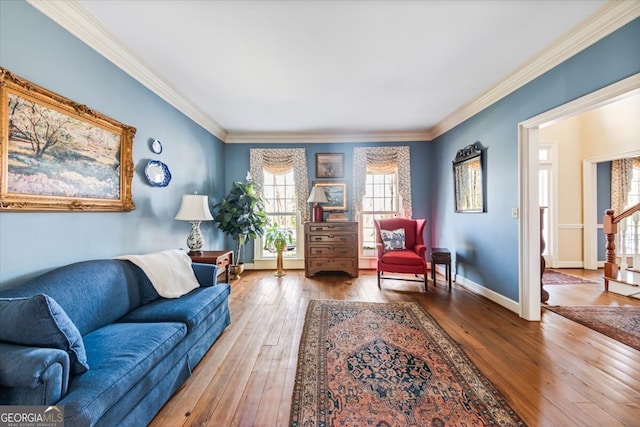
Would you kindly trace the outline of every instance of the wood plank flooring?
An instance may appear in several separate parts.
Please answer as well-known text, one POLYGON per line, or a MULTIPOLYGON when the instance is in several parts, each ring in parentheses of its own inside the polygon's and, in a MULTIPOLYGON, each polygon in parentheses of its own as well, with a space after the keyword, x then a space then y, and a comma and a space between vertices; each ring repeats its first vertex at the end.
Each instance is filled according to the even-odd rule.
MULTIPOLYGON (((420 283, 399 281, 383 281, 382 290, 377 288, 375 272, 362 270, 359 278, 351 279, 346 276, 328 276, 306 279, 302 270, 292 270, 281 278, 274 277, 272 271, 247 271, 240 280, 233 282, 230 300, 232 323, 205 356, 186 383, 165 406, 152 422, 151 426, 288 426, 298 347, 308 302, 312 299, 331 299, 386 302, 414 301, 425 307, 461 347, 482 372, 506 397, 510 404, 529 426, 640 426, 640 352, 547 310, 543 310, 541 322, 527 322, 511 312, 455 284, 450 292, 440 275, 436 287, 429 281, 429 292, 424 293, 420 283)), ((640 300, 604 293, 601 285, 554 285, 544 287, 551 293, 549 304, 587 304, 640 305, 640 300)), ((580 274, 581 270, 567 271, 571 274, 580 274)))

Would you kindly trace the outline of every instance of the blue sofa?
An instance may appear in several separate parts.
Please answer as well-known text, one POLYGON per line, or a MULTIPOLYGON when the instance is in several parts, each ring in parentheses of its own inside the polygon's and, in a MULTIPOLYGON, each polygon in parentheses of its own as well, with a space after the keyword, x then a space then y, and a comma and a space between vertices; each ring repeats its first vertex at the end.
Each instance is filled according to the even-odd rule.
POLYGON ((217 266, 204 264, 191 264, 200 287, 176 299, 162 299, 140 267, 127 260, 93 260, 68 265, 51 271, 18 286, 0 291, 0 405, 52 405, 64 407, 65 426, 138 426, 148 424, 171 396, 189 376, 194 367, 230 323, 228 300, 230 284, 216 284, 217 266))

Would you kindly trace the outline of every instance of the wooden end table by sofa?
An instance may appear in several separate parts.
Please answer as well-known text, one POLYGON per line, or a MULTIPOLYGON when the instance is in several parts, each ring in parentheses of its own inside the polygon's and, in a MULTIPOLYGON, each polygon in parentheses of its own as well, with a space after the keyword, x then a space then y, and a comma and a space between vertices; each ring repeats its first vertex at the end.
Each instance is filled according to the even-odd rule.
POLYGON ((212 251, 190 252, 189 255, 193 262, 197 263, 212 264, 217 265, 219 270, 219 276, 223 271, 225 275, 225 283, 230 283, 230 267, 233 263, 233 251, 227 250, 221 250, 217 251, 212 251))

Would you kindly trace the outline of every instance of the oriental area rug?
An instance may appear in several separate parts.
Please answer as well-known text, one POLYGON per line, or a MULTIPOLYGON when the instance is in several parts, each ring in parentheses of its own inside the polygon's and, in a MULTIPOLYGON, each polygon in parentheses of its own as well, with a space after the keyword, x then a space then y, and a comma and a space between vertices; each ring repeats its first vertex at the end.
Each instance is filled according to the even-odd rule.
POLYGON ((558 285, 581 284, 595 284, 599 282, 597 282, 576 276, 549 269, 546 269, 543 274, 542 279, 543 285, 558 285))
POLYGON ((590 328, 640 351, 640 306, 543 306, 547 309, 567 318, 590 328))
POLYGON ((505 398, 479 371, 460 348, 424 309, 415 303, 376 303, 322 300, 312 300, 308 306, 300 345, 290 419, 290 426, 525 426, 525 424, 507 403, 505 398))

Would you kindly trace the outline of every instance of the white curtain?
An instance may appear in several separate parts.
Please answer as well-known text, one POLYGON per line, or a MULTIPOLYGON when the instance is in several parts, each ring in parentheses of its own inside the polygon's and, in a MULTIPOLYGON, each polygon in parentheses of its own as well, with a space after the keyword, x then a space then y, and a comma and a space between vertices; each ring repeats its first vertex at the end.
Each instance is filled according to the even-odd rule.
POLYGON ((296 148, 292 149, 250 149, 250 171, 252 178, 263 187, 264 179, 263 169, 274 174, 281 174, 293 169, 297 204, 297 208, 300 213, 302 219, 309 218, 308 205, 306 202, 309 193, 308 186, 308 175, 305 149, 296 148))
POLYGON ((354 194, 353 201, 354 219, 359 220, 362 210, 362 200, 366 191, 366 176, 367 172, 378 173, 391 173, 397 169, 398 173, 398 189, 400 200, 400 215, 407 218, 412 218, 411 195, 410 150, 408 146, 386 146, 382 147, 360 147, 354 148, 353 155, 353 184, 354 194))

